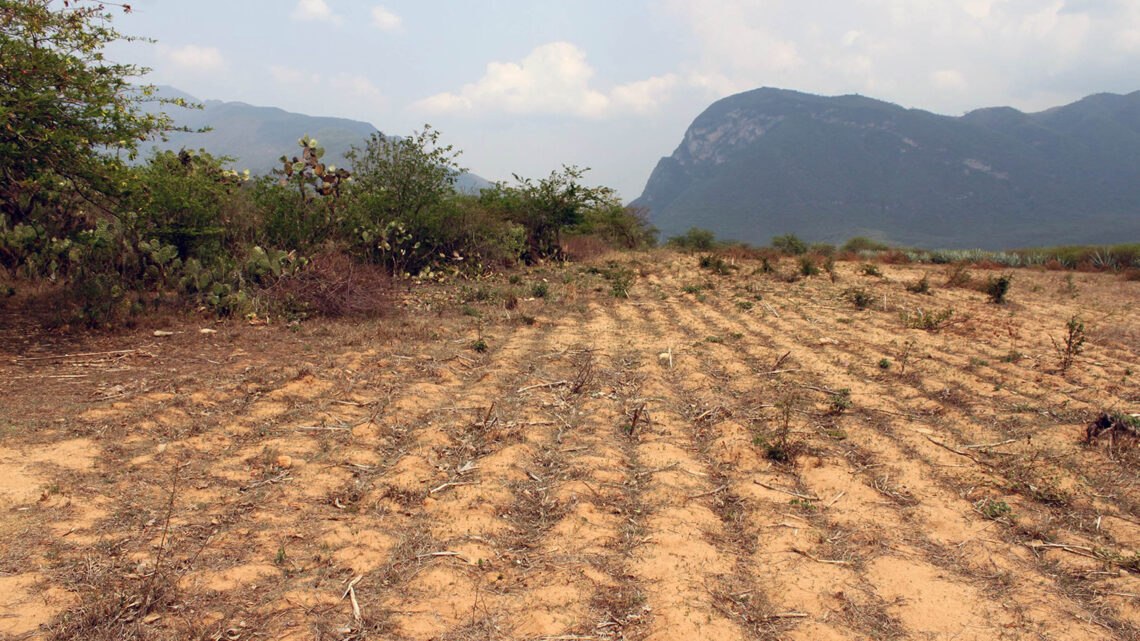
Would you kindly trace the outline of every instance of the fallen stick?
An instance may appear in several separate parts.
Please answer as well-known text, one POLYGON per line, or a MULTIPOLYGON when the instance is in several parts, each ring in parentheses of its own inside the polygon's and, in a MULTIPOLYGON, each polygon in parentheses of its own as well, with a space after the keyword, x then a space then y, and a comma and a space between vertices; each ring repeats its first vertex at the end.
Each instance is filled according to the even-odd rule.
POLYGON ((796 372, 801 371, 798 367, 793 369, 771 370, 772 371, 762 372, 758 373, 758 375, 773 375, 777 374, 784 373, 796 372))
POLYGON ((1034 550, 1049 549, 1056 549, 1071 553, 1076 555, 1099 560, 1103 560, 1102 557, 1096 555, 1092 549, 1084 546, 1076 546, 1064 544, 1048 543, 1041 543, 1039 544, 1026 544, 1026 547, 1034 550))
POLYGON ((781 619, 803 618, 807 618, 810 616, 808 613, 792 611, 790 612, 779 613, 761 616, 761 619, 765 621, 781 619))
POLYGON ((829 508, 833 505, 845 495, 846 491, 842 491, 839 493, 825 505, 825 508, 829 508))
POLYGON ((762 303, 770 313, 771 313, 778 319, 780 318, 779 314, 767 303, 762 303))
POLYGON ((344 595, 340 598, 343 600, 346 596, 350 597, 353 610, 354 619, 358 622, 362 620, 361 610, 355 594, 354 585, 363 578, 363 575, 359 575, 350 581, 344 595))
POLYGON ((539 384, 528 386, 518 389, 516 393, 523 393, 523 392, 535 389, 557 387, 567 385, 568 381, 565 380, 555 381, 555 382, 539 384))
POLYGON ((246 491, 266 485, 292 480, 292 477, 288 477, 289 472, 285 472, 275 477, 254 483, 253 484, 240 488, 240 491, 246 491))
POLYGON ((635 473, 635 477, 641 478, 640 477, 649 475, 654 474, 660 472, 667 471, 677 467, 680 463, 674 462, 674 463, 664 466, 650 469, 635 473))
POLYGON ((696 417, 695 416, 694 422, 701 422, 705 419, 713 415, 718 411, 722 411, 725 409, 723 407, 718 405, 711 408, 702 413, 696 417))
POLYGON ((844 565, 850 565, 850 562, 841 560, 821 559, 806 551, 798 548, 792 548, 792 551, 804 556, 815 562, 827 564, 844 565))
POLYGON ((427 558, 454 557, 466 564, 471 565, 471 561, 461 554, 453 551, 441 551, 437 552, 426 553, 417 555, 417 560, 422 560, 427 558))
POLYGON ((790 356, 791 352, 790 350, 777 359, 773 366, 773 369, 779 369, 783 362, 790 356))
POLYGON ((723 491, 729 488, 729 484, 726 484, 709 491, 689 496, 688 499, 695 499, 713 495, 723 491))
POLYGON ((470 482, 448 482, 441 485, 431 490, 430 490, 429 494, 433 495, 446 489, 452 487, 468 485, 476 485, 480 483, 476 481, 472 481, 470 482))
POLYGON ((928 435, 924 435, 927 440, 940 447, 958 455, 965 457, 980 465, 987 467, 991 467, 993 466, 980 460, 966 452, 963 452, 935 439, 928 435))
POLYGON ((800 385, 799 387, 831 395, 838 396, 844 395, 840 392, 827 389, 811 385, 800 385))
POLYGON ((976 444, 960 446, 964 449, 984 449, 1002 446, 1019 441, 1020 439, 1009 439, 1001 442, 985 444, 976 444))
POLYGON ((818 497, 801 494, 797 492, 773 486, 765 483, 757 479, 754 479, 754 483, 771 490, 787 494, 804 500, 818 501, 822 500, 818 497))
POLYGON ((101 356, 121 354, 150 354, 138 349, 132 349, 130 350, 119 350, 99 352, 76 353, 59 355, 43 356, 34 357, 18 356, 17 359, 21 361, 32 361, 47 360, 96 356, 101 356))

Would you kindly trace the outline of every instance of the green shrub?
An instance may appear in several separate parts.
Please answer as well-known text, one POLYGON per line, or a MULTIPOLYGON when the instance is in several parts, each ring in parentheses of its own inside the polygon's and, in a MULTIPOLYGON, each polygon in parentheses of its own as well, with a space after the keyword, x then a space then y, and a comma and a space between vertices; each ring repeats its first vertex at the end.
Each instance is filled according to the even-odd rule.
POLYGON ((820 269, 816 264, 814 259, 808 256, 803 256, 800 260, 800 274, 806 277, 814 276, 820 274, 820 269))
POLYGON ((799 237, 794 234, 788 234, 786 235, 773 237, 771 243, 772 247, 787 254, 800 255, 808 252, 808 247, 799 237))
POLYGON ((857 309, 867 309, 873 304, 874 298, 872 294, 861 288, 849 288, 843 292, 843 295, 854 304, 857 309))
POLYGON ((928 275, 924 274, 922 278, 914 283, 910 284, 906 286, 907 291, 912 293, 921 294, 932 295, 930 289, 928 275))
POLYGON ((836 393, 830 395, 828 406, 828 412, 833 415, 837 415, 841 414, 852 407, 851 390, 847 388, 841 388, 836 393))
POLYGON ((885 244, 862 237, 853 237, 840 247, 839 251, 847 253, 874 252, 890 250, 890 246, 885 244))
POLYGON ((912 329, 922 329, 934 333, 939 331, 949 324, 954 313, 954 309, 947 309, 936 312, 930 310, 916 309, 914 313, 907 311, 900 312, 900 319, 905 327, 912 329))
POLYGON ((715 235, 712 231, 696 227, 692 227, 685 234, 669 238, 665 245, 690 252, 708 251, 714 248, 716 244, 715 235))
POLYGON ((877 277, 881 278, 883 275, 879 268, 875 264, 871 263, 865 263, 860 266, 861 273, 868 276, 877 277))
POLYGON ((989 278, 984 287, 984 291, 988 296, 991 302, 995 304, 1000 304, 1004 302, 1012 280, 1012 274, 1004 274, 1004 275, 989 278))
POLYGON ((739 269, 739 267, 726 261, 721 257, 711 254, 705 254, 700 257, 699 264, 700 268, 709 270, 718 275, 727 275, 739 269))

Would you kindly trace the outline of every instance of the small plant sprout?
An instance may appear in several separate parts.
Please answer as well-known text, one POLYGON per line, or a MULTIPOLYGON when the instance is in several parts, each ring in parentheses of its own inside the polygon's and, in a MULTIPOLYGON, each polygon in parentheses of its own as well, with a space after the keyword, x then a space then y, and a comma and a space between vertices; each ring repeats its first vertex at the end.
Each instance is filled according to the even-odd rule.
POLYGON ((828 411, 833 415, 839 415, 852 407, 851 392, 850 388, 843 388, 830 395, 828 411))
POLYGON ((1008 520, 1016 518, 1012 511, 1011 507, 1004 501, 997 501, 989 499, 984 499, 975 503, 975 508, 981 513, 984 518, 996 521, 1003 520, 1008 520))
POLYGON ((1074 315, 1066 322, 1067 334, 1063 342, 1059 344, 1056 340, 1050 337, 1059 356, 1059 366, 1061 373, 1065 373, 1072 365, 1079 354, 1083 352, 1083 348, 1086 338, 1084 325, 1078 315, 1074 315))

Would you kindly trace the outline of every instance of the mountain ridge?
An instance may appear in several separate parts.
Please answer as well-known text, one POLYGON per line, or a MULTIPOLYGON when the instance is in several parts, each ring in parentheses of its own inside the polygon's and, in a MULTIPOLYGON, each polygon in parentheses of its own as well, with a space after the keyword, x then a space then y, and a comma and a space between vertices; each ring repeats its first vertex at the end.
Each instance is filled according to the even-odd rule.
MULTIPOLYGON (((281 155, 294 155, 297 150, 297 140, 304 135, 317 139, 326 150, 325 163, 342 166, 348 165, 345 155, 352 146, 362 147, 372 133, 383 133, 370 123, 346 118, 306 115, 271 106, 259 106, 237 101, 201 100, 174 87, 161 86, 158 93, 162 98, 179 99, 202 105, 202 109, 154 109, 167 112, 177 124, 195 130, 210 126, 207 132, 171 132, 165 141, 159 141, 152 146, 160 150, 204 149, 214 155, 234 158, 233 166, 257 174, 267 174, 278 166, 281 155)), ((455 186, 461 191, 472 192, 491 186, 491 182, 473 173, 465 172, 459 175, 455 186)))
POLYGON ((763 244, 776 234, 795 233, 813 241, 839 242, 856 234, 917 247, 975 246, 992 249, 1046 244, 1105 243, 1140 235, 1140 91, 1127 94, 1094 94, 1072 103, 1032 114, 1007 107, 981 108, 955 118, 858 95, 828 97, 766 86, 716 101, 693 121, 673 155, 660 159, 635 205, 649 208, 651 221, 668 237, 694 226, 708 228, 722 237, 763 244))

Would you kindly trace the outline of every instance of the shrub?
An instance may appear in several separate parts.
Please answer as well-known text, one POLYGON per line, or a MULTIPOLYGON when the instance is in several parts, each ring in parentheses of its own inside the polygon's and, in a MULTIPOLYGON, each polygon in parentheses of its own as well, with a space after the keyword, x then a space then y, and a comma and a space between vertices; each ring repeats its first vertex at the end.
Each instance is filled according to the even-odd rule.
POLYGON ((869 276, 881 278, 883 275, 881 271, 878 266, 872 263, 865 263, 860 266, 860 270, 862 274, 869 276))
POLYGON ((690 252, 708 251, 714 248, 716 244, 715 235, 712 231, 696 227, 692 227, 682 235, 669 238, 665 245, 690 252))
MULTIPOLYGON (((580 223, 572 230, 574 234, 587 235, 598 238, 608 247, 630 250, 647 249, 655 244, 658 232, 648 221, 648 210, 640 207, 624 206, 615 200, 585 209, 580 223)), ((565 240, 562 245, 569 257, 570 251, 565 240)))
POLYGON ((314 256, 304 268, 281 276, 267 291, 271 302, 277 305, 288 314, 303 318, 313 315, 329 317, 380 316, 390 307, 390 277, 381 269, 374 265, 360 263, 342 252, 323 252, 314 256))
POLYGON ((772 237, 771 246, 787 254, 800 255, 808 252, 808 247, 799 237, 794 234, 787 234, 787 235, 772 237))
POLYGON ((916 309, 913 314, 908 311, 904 311, 900 312, 900 319, 905 327, 912 329, 922 329, 932 333, 937 332, 948 325, 954 313, 953 309, 947 309, 936 312, 930 310, 916 309))
POLYGON ((949 267, 946 272, 947 278, 945 285, 948 288, 967 288, 971 286, 972 278, 964 263, 957 263, 949 267))
POLYGON ((739 269, 739 267, 726 261, 721 257, 711 254, 705 254, 700 257, 699 262, 699 267, 703 269, 707 269, 718 275, 726 275, 730 274, 734 271, 739 269))
POLYGON ((888 245, 862 237, 853 237, 840 247, 839 251, 853 253, 858 253, 866 251, 876 252, 877 251, 887 251, 891 248, 888 245))
POLYGON ((932 295, 930 289, 928 275, 924 275, 921 279, 914 283, 906 286, 907 291, 912 293, 921 294, 932 295))
POLYGON ((851 390, 847 388, 841 388, 836 393, 830 395, 828 407, 828 412, 833 415, 837 415, 841 414, 852 407, 851 390))
POLYGON ((813 258, 808 256, 803 256, 800 260, 800 274, 806 277, 818 275, 820 271, 813 258))
POLYGON ((610 250, 610 246, 602 239, 596 236, 575 236, 562 240, 562 247, 567 259, 574 261, 584 261, 601 256, 610 250))
POLYGON ((1012 275, 1008 274, 989 278, 984 287, 984 291, 988 296, 991 302, 995 304, 1000 304, 1004 302, 1012 280, 1012 275))
POLYGON ((857 309, 867 309, 873 304, 874 298, 872 294, 861 288, 849 288, 842 293, 854 304, 857 309))
POLYGON ((156 239, 165 245, 175 245, 180 257, 210 261, 226 246, 239 238, 248 240, 254 222, 247 219, 235 220, 233 213, 242 211, 237 204, 243 177, 223 166, 230 158, 216 158, 203 151, 194 153, 183 150, 177 153, 170 151, 156 153, 142 166, 132 171, 137 187, 123 205, 137 212, 137 228, 140 236, 156 239))
POLYGON ((834 245, 823 243, 814 243, 809 246, 808 251, 814 254, 825 257, 833 257, 836 253, 836 249, 834 245))

